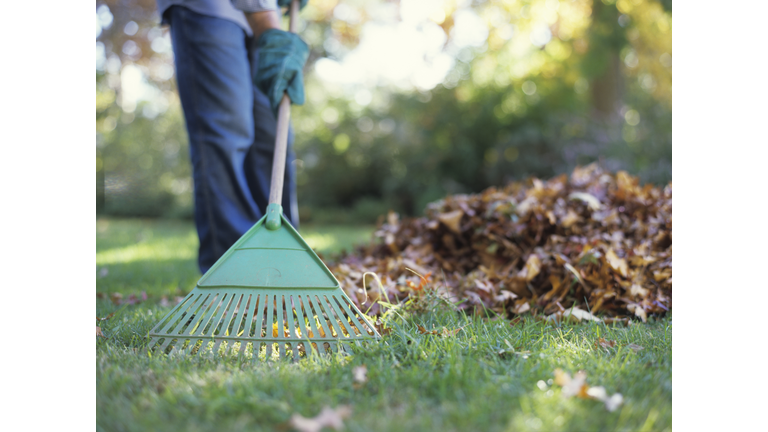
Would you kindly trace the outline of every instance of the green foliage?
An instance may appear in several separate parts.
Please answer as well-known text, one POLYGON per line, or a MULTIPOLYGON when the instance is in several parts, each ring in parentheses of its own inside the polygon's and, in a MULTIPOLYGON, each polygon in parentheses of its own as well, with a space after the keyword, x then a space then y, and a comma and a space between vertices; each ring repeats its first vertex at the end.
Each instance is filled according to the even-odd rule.
MULTIPOLYGON (((419 214, 427 203, 448 194, 470 192, 533 175, 547 177, 570 171, 574 166, 599 160, 610 170, 625 169, 647 182, 665 183, 671 180, 671 3, 654 0, 578 0, 566 3, 540 0, 472 2, 471 8, 488 27, 488 38, 482 46, 457 48, 453 43, 452 31, 457 5, 453 2, 444 2, 445 17, 436 21, 449 37, 444 49, 456 62, 442 83, 429 90, 404 89, 383 85, 362 88, 325 83, 315 72, 314 63, 321 58, 342 59, 358 46, 365 23, 378 20, 383 2, 345 1, 338 15, 336 1, 310 3, 302 12, 302 36, 311 49, 306 76, 307 104, 293 109, 296 140, 299 200, 306 219, 374 222, 376 216, 391 208, 408 214, 419 214), (370 93, 370 103, 361 103, 356 96, 361 90, 370 93), (537 40, 535 32, 549 32, 552 36, 537 40)), ((192 203, 186 132, 173 84, 162 73, 172 60, 165 44, 168 38, 156 29, 151 12, 128 15, 121 2, 107 2, 115 16, 113 24, 97 39, 105 48, 107 64, 97 71, 97 193, 100 210, 109 214, 157 216, 190 215, 192 203), (130 113, 122 105, 121 70, 130 63, 140 69, 148 86, 158 89, 155 97, 140 100, 130 113), (139 31, 130 38, 123 30, 131 18, 137 20, 139 31), (128 40, 135 40, 141 55, 124 47, 128 40)), ((155 6, 143 1, 137 7, 150 8, 155 6)))

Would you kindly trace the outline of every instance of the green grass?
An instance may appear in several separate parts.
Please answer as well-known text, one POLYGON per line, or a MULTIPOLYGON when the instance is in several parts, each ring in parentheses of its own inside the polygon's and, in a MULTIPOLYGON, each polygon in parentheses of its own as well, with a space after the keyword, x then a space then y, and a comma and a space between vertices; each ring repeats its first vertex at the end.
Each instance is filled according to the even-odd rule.
MULTIPOLYGON (((181 284, 186 292, 197 279, 194 261, 196 242, 191 225, 170 222, 108 221, 109 227, 97 234, 97 269, 107 266, 109 274, 96 280, 98 292, 121 291, 124 295, 148 292, 148 301, 120 309, 111 319, 100 323, 107 337, 96 342, 97 429, 107 431, 219 431, 290 430, 286 423, 295 412, 307 417, 318 415, 323 406, 351 405, 353 415, 344 423, 349 431, 508 431, 671 430, 672 404, 671 376, 672 318, 626 327, 597 324, 565 324, 555 326, 527 318, 513 326, 508 320, 465 316, 444 305, 427 314, 402 313, 392 320, 394 331, 380 342, 354 348, 351 356, 320 357, 293 363, 286 362, 264 363, 234 358, 148 356, 142 350, 148 330, 171 308, 159 306, 157 296, 172 292, 181 284), (570 373, 586 370, 588 384, 623 394, 625 403, 615 412, 608 412, 600 401, 562 397, 560 388, 551 382, 556 367, 570 373), (416 326, 462 328, 455 336, 445 337, 419 334, 416 326), (368 382, 356 389, 351 369, 361 364, 368 368, 368 382), (597 349, 594 342, 600 337, 618 342, 617 348, 597 349), (625 346, 631 342, 646 348, 636 353, 625 346)), ((106 299, 97 299, 97 312, 101 317, 119 309, 106 299)))

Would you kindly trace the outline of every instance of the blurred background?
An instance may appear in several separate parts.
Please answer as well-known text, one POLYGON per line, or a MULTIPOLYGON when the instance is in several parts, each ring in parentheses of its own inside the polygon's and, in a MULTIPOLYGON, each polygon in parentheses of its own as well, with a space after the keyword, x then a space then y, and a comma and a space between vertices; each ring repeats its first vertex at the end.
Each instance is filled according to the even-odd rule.
MULTIPOLYGON (((296 143, 300 213, 303 223, 371 223, 390 208, 406 215, 420 215, 427 203, 449 194, 478 192, 487 187, 533 176, 547 178, 597 160, 611 171, 624 169, 650 183, 663 184, 671 181, 671 151, 672 19, 671 0, 311 0, 301 14, 299 33, 312 49, 306 68, 306 105, 292 109, 296 143)), ((192 218, 192 184, 185 126, 176 89, 171 42, 167 28, 160 28, 154 0, 96 1, 96 183, 98 216, 192 218)))

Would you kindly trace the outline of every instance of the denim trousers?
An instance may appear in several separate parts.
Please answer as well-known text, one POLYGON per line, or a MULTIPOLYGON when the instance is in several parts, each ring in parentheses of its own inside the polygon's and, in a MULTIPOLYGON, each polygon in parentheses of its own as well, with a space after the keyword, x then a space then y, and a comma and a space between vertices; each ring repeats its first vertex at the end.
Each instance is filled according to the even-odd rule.
MULTIPOLYGON (((276 132, 276 119, 269 106, 268 98, 253 84, 252 78, 258 66, 258 54, 255 41, 238 25, 232 21, 200 14, 182 6, 172 6, 164 14, 169 21, 176 69, 177 85, 188 133, 194 190, 194 217, 199 240, 198 266, 203 274, 249 229, 263 216, 268 202, 276 132)), ((293 145, 293 130, 289 134, 282 204, 286 218, 298 229, 298 220, 293 145)))

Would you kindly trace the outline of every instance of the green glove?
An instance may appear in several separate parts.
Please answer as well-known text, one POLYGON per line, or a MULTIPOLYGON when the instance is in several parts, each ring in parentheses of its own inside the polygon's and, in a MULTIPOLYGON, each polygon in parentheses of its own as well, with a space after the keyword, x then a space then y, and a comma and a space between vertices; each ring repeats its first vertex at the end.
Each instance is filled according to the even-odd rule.
MULTIPOLYGON (((278 0, 278 6, 281 7, 289 7, 292 2, 292 0, 278 0)), ((308 0, 300 0, 300 4, 299 9, 303 9, 306 5, 308 2, 308 0)))
POLYGON ((303 105, 304 101, 303 69, 309 54, 309 47, 298 35, 278 29, 270 29, 262 33, 258 41, 259 57, 258 69, 254 77, 254 83, 268 98, 276 118, 283 92, 287 92, 292 104, 303 105))

